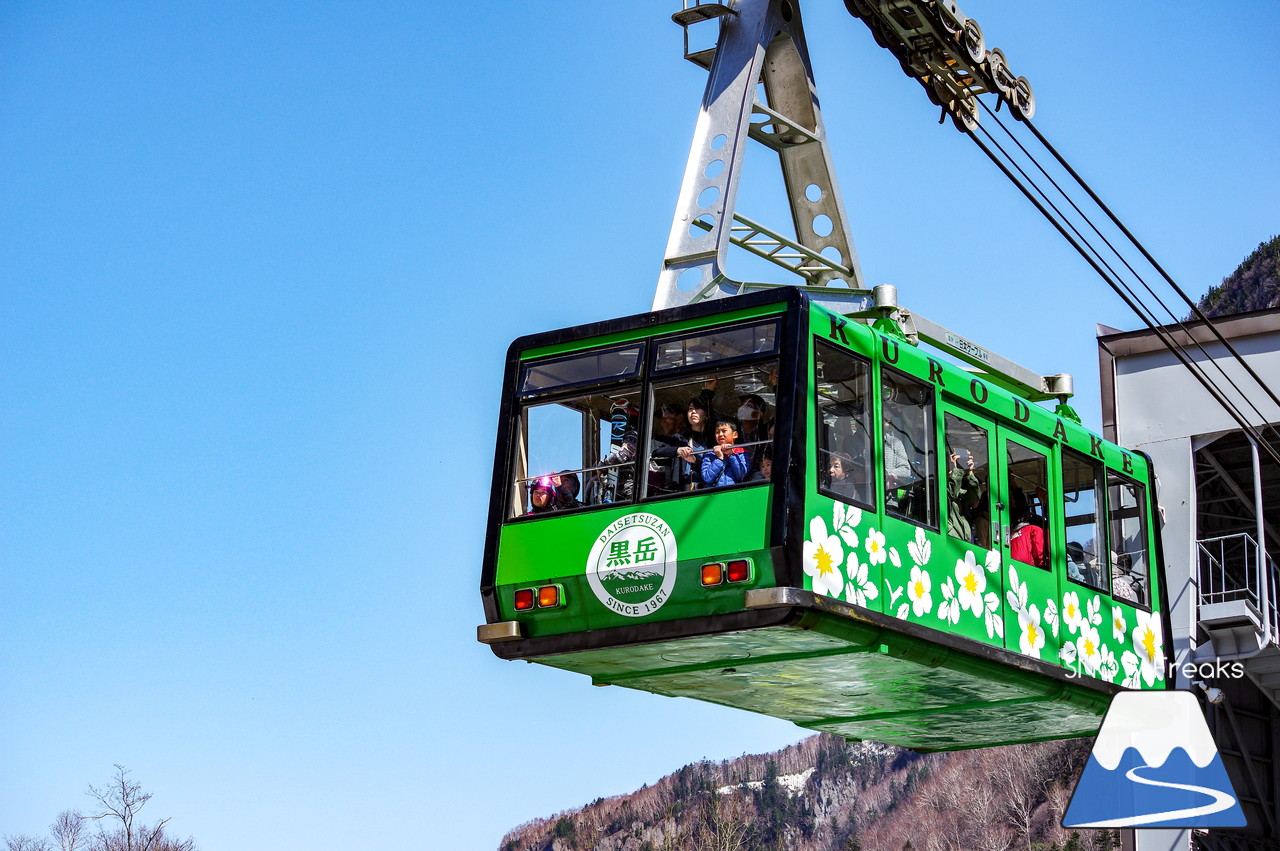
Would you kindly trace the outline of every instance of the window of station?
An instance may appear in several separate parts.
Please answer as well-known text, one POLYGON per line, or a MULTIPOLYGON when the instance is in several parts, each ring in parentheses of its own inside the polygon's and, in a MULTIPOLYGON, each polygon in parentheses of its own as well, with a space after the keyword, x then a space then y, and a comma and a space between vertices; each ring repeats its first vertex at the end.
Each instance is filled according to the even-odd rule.
POLYGON ((991 547, 990 462, 987 430, 947 412, 944 416, 944 431, 948 463, 946 483, 947 493, 947 529, 950 536, 984 548, 991 547))
POLYGON ((777 363, 771 361, 712 373, 698 373, 663 382, 655 382, 651 390, 650 409, 653 413, 646 463, 645 497, 768 481, 771 476, 773 436, 776 407, 777 363))
POLYGON ((874 455, 867 402, 872 397, 869 361, 820 341, 816 345, 817 460, 820 490, 828 495, 868 508, 874 508, 874 455))
POLYGON ((1082 454, 1064 447, 1062 456, 1064 517, 1066 534, 1066 566, 1068 578, 1105 592, 1108 583, 1102 554, 1105 550, 1101 510, 1102 465, 1082 454))
POLYGON ((1048 467, 1046 455, 1012 441, 1006 441, 1010 529, 1009 539, 1010 557, 1022 563, 1045 568, 1049 566, 1050 542, 1049 538, 1047 494, 1048 490, 1048 467))
POLYGON ((1110 563, 1113 597, 1146 607, 1150 607, 1147 548, 1144 507, 1145 503, 1145 490, 1142 485, 1117 473, 1108 471, 1108 523, 1110 547, 1110 563))
POLYGON ((934 394, 931 386, 895 369, 884 367, 881 372, 881 390, 882 448, 885 478, 884 485, 886 512, 891 515, 933 529, 938 529, 937 508, 937 472, 934 394))

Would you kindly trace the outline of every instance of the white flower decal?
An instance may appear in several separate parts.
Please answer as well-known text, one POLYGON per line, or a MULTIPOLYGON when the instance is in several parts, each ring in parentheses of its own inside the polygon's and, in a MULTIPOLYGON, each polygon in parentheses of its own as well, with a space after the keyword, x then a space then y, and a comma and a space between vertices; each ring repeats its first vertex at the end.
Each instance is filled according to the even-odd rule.
POLYGON ((1074 667, 1077 654, 1077 650, 1076 646, 1073 642, 1067 641, 1061 645, 1059 652, 1059 657, 1067 666, 1074 667))
POLYGON ((975 616, 982 617, 986 607, 983 598, 983 593, 986 587, 986 575, 978 568, 972 551, 967 551, 962 559, 957 560, 955 571, 958 587, 957 597, 962 609, 970 610, 975 616))
POLYGON ((1106 645, 1102 645, 1100 653, 1100 658, 1098 671, 1103 678, 1112 681, 1114 680, 1118 672, 1118 666, 1116 658, 1112 650, 1106 645))
POLYGON ((1094 596, 1088 603, 1086 607, 1087 619, 1089 623, 1096 626, 1100 624, 1102 619, 1101 612, 1101 598, 1094 596))
POLYGON ((1081 665, 1087 674, 1094 675, 1102 659, 1100 651, 1101 646, 1097 628, 1090 624, 1084 624, 1081 628, 1081 633, 1076 642, 1077 656, 1081 665))
POLYGON ((1019 646, 1022 653, 1040 658, 1040 651, 1045 645, 1045 635, 1041 626, 1039 609, 1034 603, 1018 612, 1020 634, 1019 639, 1019 646))
POLYGON ((956 595, 956 588, 952 578, 948 576, 940 586, 942 598, 937 611, 937 616, 944 621, 948 621, 952 624, 958 624, 960 617, 960 605, 956 595))
POLYGON ((878 595, 878 588, 875 583, 869 580, 867 565, 859 562, 856 551, 851 551, 848 556, 846 571, 849 581, 846 587, 846 597, 848 601, 860 606, 867 606, 867 601, 876 599, 878 595))
POLYGON ((922 528, 917 527, 916 532, 915 540, 908 544, 908 551, 910 556, 916 565, 923 566, 928 563, 931 555, 931 544, 922 528))
POLYGON ((1063 622, 1071 634, 1075 634, 1083 624, 1085 619, 1084 611, 1080 608, 1077 592, 1071 591, 1064 594, 1061 612, 1063 622))
POLYGON ((1125 649, 1122 653, 1120 662, 1125 674, 1122 685, 1128 688, 1141 688, 1141 659, 1133 651, 1125 649))
POLYGON ((932 610, 931 579, 928 573, 922 570, 918 565, 911 568, 911 577, 907 587, 907 593, 912 605, 912 609, 917 617, 921 617, 932 610))
POLYGON ((1004 627, 999 598, 995 591, 988 591, 983 598, 986 630, 989 638, 1004 637, 1004 627))
POLYGON ((887 550, 889 563, 890 562, 894 568, 900 568, 902 564, 900 556, 896 548, 890 546, 887 550))
POLYGON ((1132 634, 1133 647, 1139 658, 1141 665, 1141 676, 1146 685, 1150 686, 1157 680, 1165 680, 1162 632, 1159 617, 1152 613, 1136 611, 1137 624, 1132 634))
POLYGON ((1045 621, 1049 624, 1051 635, 1057 639, 1059 631, 1059 617, 1058 608, 1055 600, 1051 598, 1046 601, 1044 612, 1045 621))
MULTIPOLYGON (((1006 593, 1006 603, 1012 611, 1020 613, 1027 608, 1028 598, 1028 591, 1027 584, 1020 581, 1015 567, 1010 565, 1008 589, 1006 593)), ((1037 614, 1037 621, 1040 619, 1037 614)))
POLYGON ((843 503, 836 501, 833 514, 833 521, 834 527, 842 531, 846 527, 851 529, 861 524, 862 517, 862 510, 855 506, 847 506, 843 503))
POLYGON ((1112 631, 1113 639, 1117 641, 1123 641, 1127 634, 1127 623, 1125 619, 1124 612, 1118 607, 1113 607, 1112 614, 1112 631))
MULTIPOLYGON (((889 603, 887 608, 892 608, 903 594, 903 587, 893 588, 887 579, 884 586, 889 593, 889 603)), ((900 619, 905 619, 910 609, 910 603, 904 599, 897 607, 895 616, 900 619)))
POLYGON ((838 597, 843 589, 844 584, 842 575, 839 569, 844 559, 844 553, 839 536, 828 534, 826 523, 822 517, 813 517, 809 527, 809 539, 804 541, 802 549, 802 561, 804 572, 811 577, 814 593, 830 596, 838 597))
POLYGON ((872 566, 884 564, 886 559, 885 542, 885 537, 883 533, 878 531, 874 528, 870 528, 867 533, 865 540, 865 546, 868 553, 869 562, 872 566))
POLYGON ((984 567, 988 573, 992 573, 998 570, 1001 565, 1001 553, 997 550, 989 550, 985 558, 984 567))

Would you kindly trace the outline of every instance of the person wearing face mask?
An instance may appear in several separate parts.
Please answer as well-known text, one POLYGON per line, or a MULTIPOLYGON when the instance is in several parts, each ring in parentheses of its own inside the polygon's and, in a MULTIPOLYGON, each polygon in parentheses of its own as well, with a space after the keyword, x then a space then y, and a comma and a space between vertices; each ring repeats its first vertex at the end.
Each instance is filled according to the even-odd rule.
POLYGON ((768 429, 765 416, 768 407, 761 396, 754 394, 745 394, 740 396, 740 405, 737 415, 741 430, 739 443, 744 444, 744 449, 749 454, 750 470, 758 470, 763 451, 767 448, 767 444, 759 442, 768 440, 766 436, 768 429), (749 445, 755 443, 759 445, 749 445))

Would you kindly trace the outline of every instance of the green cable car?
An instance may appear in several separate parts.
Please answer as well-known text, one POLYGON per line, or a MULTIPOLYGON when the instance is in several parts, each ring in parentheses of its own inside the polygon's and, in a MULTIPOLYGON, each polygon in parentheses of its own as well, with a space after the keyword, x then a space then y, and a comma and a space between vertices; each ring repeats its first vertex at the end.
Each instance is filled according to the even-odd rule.
POLYGON ((786 287, 520 338, 508 354, 481 587, 486 619, 477 634, 497 655, 583 673, 595 683, 694 698, 787 719, 804 728, 930 752, 1094 734, 1114 692, 1165 687, 1168 646, 1149 461, 1080 427, 1066 407, 1055 413, 912 345, 890 323, 865 324, 824 308, 799 289, 786 287))

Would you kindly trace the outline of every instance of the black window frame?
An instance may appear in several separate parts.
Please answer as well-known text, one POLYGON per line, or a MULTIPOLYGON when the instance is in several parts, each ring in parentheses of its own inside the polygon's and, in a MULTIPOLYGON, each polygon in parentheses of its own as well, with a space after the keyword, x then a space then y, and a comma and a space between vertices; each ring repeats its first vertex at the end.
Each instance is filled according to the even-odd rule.
POLYGON ((533 399, 552 398, 571 391, 589 387, 620 386, 633 381, 643 381, 649 355, 647 351, 649 338, 641 339, 620 344, 608 344, 597 349, 589 348, 566 354, 551 355, 522 362, 517 376, 514 399, 518 405, 533 399), (593 355, 598 356, 612 352, 621 352, 631 348, 639 348, 635 371, 624 376, 611 376, 604 380, 593 379, 564 383, 543 389, 526 391, 521 388, 530 370, 542 366, 593 355))
MULTIPOLYGON (((539 515, 521 514, 503 516, 502 525, 548 519, 613 507, 638 505, 729 489, 725 488, 700 488, 696 490, 652 495, 647 494, 647 473, 653 422, 652 406, 655 382, 665 383, 702 374, 727 372, 757 364, 770 363, 780 371, 785 367, 786 339, 794 322, 783 312, 710 324, 698 328, 641 337, 621 343, 611 343, 519 362, 515 374, 511 401, 510 448, 507 462, 512 472, 506 483, 504 515, 515 504, 514 490, 532 477, 515 475, 522 418, 529 407, 555 403, 585 395, 609 395, 614 390, 638 385, 639 407, 638 451, 632 464, 633 492, 630 500, 577 506, 539 515), (656 362, 660 344, 707 335, 712 332, 765 325, 774 325, 772 350, 752 353, 659 370, 656 362), (626 350, 641 347, 637 372, 601 381, 572 382, 541 390, 521 391, 529 368, 587 355, 626 350)), ((731 489, 773 484, 781 478, 776 465, 774 479, 736 482, 731 489)), ((776 461, 779 442, 776 435, 772 445, 776 461)), ((780 407, 776 404, 781 395, 775 395, 775 420, 780 407)))
POLYGON ((968 546, 987 550, 998 548, 999 527, 993 483, 997 469, 998 438, 1000 423, 991 417, 990 413, 976 411, 947 397, 938 409, 942 415, 937 422, 943 440, 938 453, 942 471, 939 481, 938 498, 940 506, 940 530, 948 541, 958 541, 968 546), (950 528, 951 501, 949 492, 950 458, 947 449, 947 417, 952 417, 972 428, 982 432, 985 438, 987 456, 986 461, 987 479, 985 483, 985 509, 987 545, 970 542, 952 534, 950 528))
POLYGON ((1153 609, 1152 602, 1152 579, 1157 549, 1152 546, 1152 513, 1149 509, 1149 489, 1147 483, 1107 465, 1105 469, 1106 478, 1107 554, 1107 571, 1112 574, 1108 577, 1111 587, 1110 597, 1116 602, 1150 613, 1153 609), (1112 546, 1111 520, 1112 516, 1111 497, 1112 478, 1131 485, 1139 490, 1140 496, 1135 510, 1141 524, 1143 553, 1145 558, 1145 573, 1143 577, 1145 602, 1138 601, 1115 595, 1114 570, 1111 560, 1112 546))
POLYGON ((1068 581, 1096 593, 1111 597, 1112 585, 1109 561, 1109 510, 1107 489, 1108 469, 1101 461, 1069 446, 1059 446, 1061 513, 1063 536, 1063 574, 1068 581), (1070 536, 1067 522, 1068 514, 1066 507, 1066 460, 1073 457, 1077 461, 1082 462, 1094 470, 1095 498, 1094 526, 1097 539, 1095 543, 1100 573, 1104 583, 1098 587, 1071 577, 1068 568, 1070 558, 1067 552, 1070 536), (1103 559, 1099 556, 1105 556, 1106 570, 1102 568, 1103 559), (1098 522, 1105 517, 1106 522, 1098 522))
POLYGON ((1004 425, 997 434, 1004 475, 1001 485, 1006 507, 1002 509, 1002 520, 1008 519, 1007 525, 1002 523, 1007 534, 1002 534, 1001 552, 1007 552, 1010 560, 1020 565, 1052 573, 1058 571, 1054 557, 1056 528, 1053 515, 1053 500, 1049 498, 1053 493, 1053 465, 1055 461, 1060 464, 1059 447, 1046 443, 1044 436, 1026 432, 1004 425), (1016 527, 1016 520, 1013 516, 1012 465, 1009 455, 1010 444, 1044 458, 1045 504, 1044 530, 1045 565, 1037 565, 1012 557, 1012 540, 1016 527))
POLYGON ((939 472, 941 457, 939 446, 938 392, 934 385, 902 369, 881 361, 878 365, 876 381, 876 433, 879 437, 879 470, 877 481, 883 500, 884 516, 937 533, 941 531, 942 508, 940 483, 942 479, 939 472), (932 460, 926 455, 922 466, 931 476, 933 495, 926 494, 925 502, 931 507, 933 523, 924 523, 918 519, 890 510, 885 467, 884 400, 885 377, 887 373, 896 375, 927 390, 929 419, 924 432, 932 442, 932 460))
POLYGON ((816 489, 819 494, 869 512, 878 512, 883 492, 883 479, 879 472, 882 453, 875 422, 868 428, 863 424, 867 436, 870 470, 870 486, 873 497, 868 501, 859 501, 833 491, 823 485, 826 474, 824 454, 829 455, 831 450, 823 446, 821 431, 823 426, 822 403, 818 393, 818 364, 823 348, 864 365, 866 369, 867 394, 864 403, 864 417, 879 411, 875 362, 869 357, 834 344, 818 335, 813 335, 813 345, 814 383, 809 395, 812 401, 809 412, 813 417, 815 440, 814 462, 816 466, 816 489))

